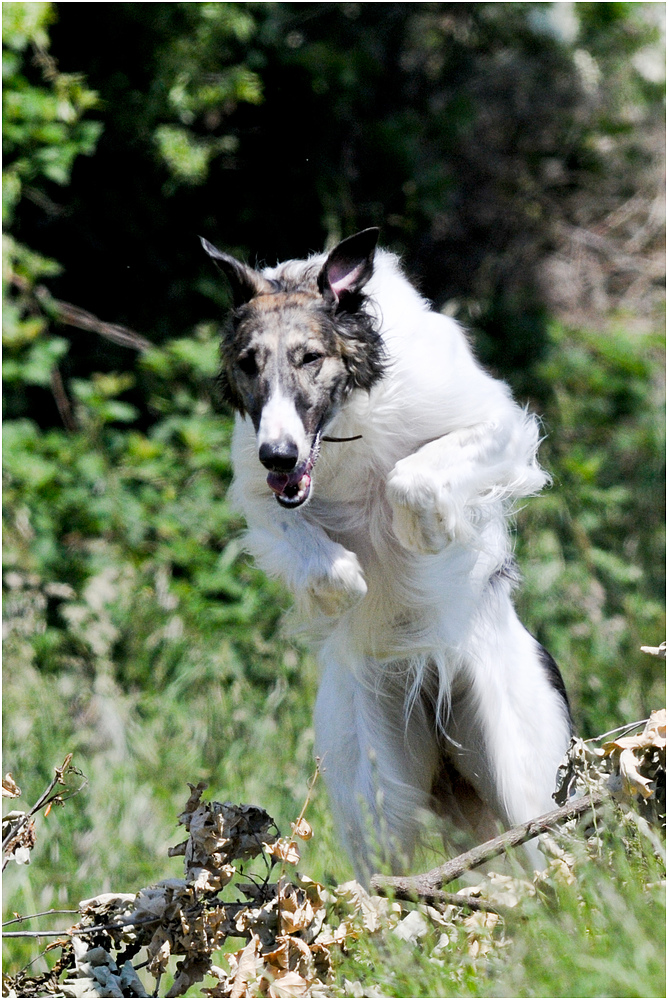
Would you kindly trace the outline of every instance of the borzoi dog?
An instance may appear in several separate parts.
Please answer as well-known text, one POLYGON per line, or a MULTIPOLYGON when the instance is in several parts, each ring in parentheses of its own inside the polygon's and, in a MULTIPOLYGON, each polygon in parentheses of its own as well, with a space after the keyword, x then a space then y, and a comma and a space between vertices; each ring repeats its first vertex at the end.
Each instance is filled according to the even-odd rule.
POLYGON ((247 546, 265 572, 286 582, 321 659, 322 677, 315 710, 316 746, 344 842, 362 879, 372 871, 374 843, 397 869, 404 867, 417 839, 419 809, 427 808, 485 838, 500 824, 514 825, 551 809, 556 770, 569 742, 570 716, 563 683, 553 659, 518 621, 511 599, 515 578, 507 518, 514 500, 537 493, 548 479, 535 460, 540 435, 536 419, 514 402, 507 387, 480 368, 458 323, 434 311, 402 274, 396 256, 376 249, 378 229, 368 229, 339 243, 330 253, 257 271, 201 240, 232 285, 235 306, 222 345, 222 384, 237 416, 233 442, 233 499, 248 523, 247 546))

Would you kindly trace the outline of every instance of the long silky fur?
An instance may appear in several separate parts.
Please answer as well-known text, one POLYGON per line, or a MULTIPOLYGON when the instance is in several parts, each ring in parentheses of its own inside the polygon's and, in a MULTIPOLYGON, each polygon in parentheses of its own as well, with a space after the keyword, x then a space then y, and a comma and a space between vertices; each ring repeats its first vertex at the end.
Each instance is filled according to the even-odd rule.
MULTIPOLYGON (((415 844, 420 807, 452 815, 458 811, 442 789, 448 767, 458 771, 480 805, 466 816, 476 837, 500 824, 521 822, 550 808, 557 767, 569 741, 569 708, 539 645, 519 623, 511 601, 515 581, 508 521, 517 499, 538 493, 549 479, 537 463, 539 420, 513 402, 508 388, 479 368, 462 330, 452 319, 436 314, 402 274, 397 257, 379 250, 371 278, 352 312, 330 313, 322 320, 335 337, 351 377, 344 401, 324 433, 341 438, 363 435, 359 442, 324 444, 314 472, 310 500, 297 511, 280 510, 267 487, 251 421, 238 416, 233 443, 234 482, 230 496, 248 520, 247 546, 267 573, 283 580, 296 597, 296 619, 319 654, 323 676, 316 706, 316 744, 341 832, 360 878, 369 876, 377 849, 397 868, 405 867, 415 844)), ((326 257, 322 255, 305 261, 290 261, 262 273, 278 287, 312 292, 326 257)))

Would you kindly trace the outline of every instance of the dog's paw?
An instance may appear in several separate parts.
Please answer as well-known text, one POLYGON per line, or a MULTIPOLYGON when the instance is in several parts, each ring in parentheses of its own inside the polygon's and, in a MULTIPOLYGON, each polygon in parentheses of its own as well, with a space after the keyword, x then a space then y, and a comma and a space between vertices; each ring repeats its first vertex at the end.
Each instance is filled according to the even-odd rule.
POLYGON ((432 474, 415 468, 411 456, 397 463, 388 478, 387 493, 392 509, 392 525, 394 533, 402 546, 409 551, 421 554, 436 554, 456 540, 463 540, 470 533, 470 526, 464 516, 463 510, 446 484, 440 482, 432 474))
POLYGON ((317 611, 328 616, 339 615, 356 605, 367 593, 367 585, 358 560, 355 554, 344 549, 341 554, 334 559, 327 573, 313 577, 307 582, 307 598, 317 611))

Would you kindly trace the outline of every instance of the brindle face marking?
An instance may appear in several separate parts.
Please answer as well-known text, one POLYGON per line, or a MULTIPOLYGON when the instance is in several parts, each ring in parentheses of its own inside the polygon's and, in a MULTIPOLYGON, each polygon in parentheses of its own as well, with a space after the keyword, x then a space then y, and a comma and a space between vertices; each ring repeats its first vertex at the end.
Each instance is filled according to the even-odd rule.
POLYGON ((342 242, 331 252, 321 269, 307 262, 296 273, 293 265, 289 277, 270 279, 201 241, 232 282, 236 307, 222 345, 222 384, 229 401, 243 414, 249 414, 256 431, 259 461, 270 471, 266 481, 283 507, 299 507, 310 495, 312 470, 318 455, 322 429, 332 418, 352 388, 370 388, 383 372, 383 346, 370 314, 364 310, 361 289, 372 273, 377 230, 368 230, 342 242))
POLYGON ((240 310, 235 333, 232 364, 235 381, 244 403, 244 408, 253 421, 260 443, 281 439, 278 408, 283 408, 288 422, 288 409, 293 408, 307 437, 310 441, 330 409, 340 402, 348 375, 336 338, 328 326, 324 309, 317 298, 303 294, 277 294, 257 296, 240 310))

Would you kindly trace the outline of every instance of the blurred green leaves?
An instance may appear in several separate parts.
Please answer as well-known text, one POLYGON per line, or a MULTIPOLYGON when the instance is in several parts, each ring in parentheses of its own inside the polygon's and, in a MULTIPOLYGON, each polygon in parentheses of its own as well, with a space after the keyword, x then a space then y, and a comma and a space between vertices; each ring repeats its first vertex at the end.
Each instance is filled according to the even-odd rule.
MULTIPOLYGON (((6 386, 20 395, 29 385, 60 392, 71 415, 67 429, 42 429, 33 417, 6 421, 4 439, 5 569, 12 580, 6 665, 26 656, 15 643, 17 635, 30 638, 31 659, 46 675, 113 676, 113 683, 155 690, 193 666, 208 643, 228 648, 221 658, 235 661, 234 647, 267 652, 265 634, 272 634, 279 614, 271 588, 244 560, 235 537, 241 526, 226 506, 225 495, 231 472, 229 454, 230 417, 215 411, 212 392, 217 368, 217 332, 212 324, 147 352, 133 372, 92 372, 63 381, 57 367, 65 360, 71 341, 53 331, 59 316, 47 291, 37 283, 59 273, 59 265, 6 236, 4 244, 5 303, 3 372, 6 386), (131 399, 143 394, 141 412, 131 399), (23 609, 32 607, 26 628, 23 609)), ((101 126, 82 120, 97 98, 78 75, 61 74, 48 53, 48 26, 54 15, 50 4, 8 4, 3 7, 6 49, 5 90, 7 188, 11 196, 6 222, 22 194, 39 201, 39 191, 25 187, 43 178, 67 185, 74 157, 91 152, 101 126), (39 74, 27 63, 31 52, 39 74)), ((241 69, 213 79, 200 64, 191 38, 189 48, 177 39, 161 64, 165 72, 178 62, 180 75, 168 98, 183 120, 190 120, 220 101, 260 99, 256 80, 241 69)), ((193 183, 216 150, 233 148, 225 136, 209 143, 192 140, 190 133, 166 124, 157 137, 175 176, 193 183)), ((243 39, 252 31, 252 20, 231 5, 199 5, 189 14, 222 38, 243 39)))
POLYGON ((53 21, 54 10, 52 4, 9 2, 2 7, 3 43, 7 48, 3 50, 3 224, 9 223, 24 188, 42 177, 61 185, 69 184, 73 162, 77 155, 92 155, 102 129, 101 122, 85 119, 86 113, 97 106, 97 95, 87 87, 82 75, 60 73, 48 50, 48 26, 53 21), (41 73, 42 81, 35 83, 29 77, 27 57, 30 52, 41 73))
POLYGON ((152 123, 155 147, 171 178, 162 190, 167 195, 173 194, 180 185, 199 185, 207 180, 212 159, 222 154, 233 155, 238 149, 238 136, 224 132, 224 123, 239 103, 259 104, 262 99, 262 80, 242 62, 234 64, 235 56, 241 54, 239 46, 249 43, 256 29, 252 14, 240 4, 197 3, 177 5, 186 22, 186 31, 169 36, 156 53, 157 73, 153 83, 155 121, 172 118, 172 122, 152 123))
POLYGON ((662 406, 663 337, 628 333, 619 321, 600 332, 575 330, 553 323, 551 327, 551 350, 536 374, 551 388, 544 416, 546 438, 540 454, 553 477, 552 489, 526 506, 519 515, 518 556, 526 579, 519 594, 523 618, 557 659, 573 698, 578 729, 588 734, 603 732, 614 718, 643 717, 663 699, 663 677, 654 662, 639 650, 644 635, 662 636, 665 630, 665 611, 662 598, 665 567, 664 423, 656 417, 662 406))

